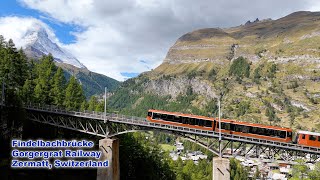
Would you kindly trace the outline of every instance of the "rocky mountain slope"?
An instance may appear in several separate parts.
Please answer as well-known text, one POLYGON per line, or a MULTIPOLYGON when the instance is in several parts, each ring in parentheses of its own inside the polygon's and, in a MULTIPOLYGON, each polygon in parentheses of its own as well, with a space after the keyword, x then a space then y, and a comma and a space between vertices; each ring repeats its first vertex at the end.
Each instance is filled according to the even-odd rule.
POLYGON ((79 80, 83 87, 86 97, 89 97, 93 95, 104 93, 104 87, 107 87, 108 91, 111 91, 118 87, 119 83, 118 81, 109 77, 96 73, 90 71, 75 57, 71 53, 64 49, 60 47, 55 43, 51 41, 45 29, 40 26, 38 26, 31 30, 30 30, 24 35, 23 39, 25 44, 24 51, 29 58, 36 59, 40 59, 43 55, 47 55, 51 53, 55 61, 57 66, 62 67, 65 72, 66 77, 69 78, 72 74, 79 80))
POLYGON ((207 115, 211 115, 216 112, 216 98, 221 98, 223 115, 224 117, 238 120, 278 125, 301 129, 320 130, 320 16, 320 12, 297 12, 276 20, 258 20, 235 27, 223 29, 219 28, 210 28, 197 30, 181 36, 169 50, 162 64, 153 70, 142 74, 138 77, 125 82, 120 89, 110 100, 111 106, 124 112, 143 116, 148 108, 159 108, 170 111, 176 111, 207 115))

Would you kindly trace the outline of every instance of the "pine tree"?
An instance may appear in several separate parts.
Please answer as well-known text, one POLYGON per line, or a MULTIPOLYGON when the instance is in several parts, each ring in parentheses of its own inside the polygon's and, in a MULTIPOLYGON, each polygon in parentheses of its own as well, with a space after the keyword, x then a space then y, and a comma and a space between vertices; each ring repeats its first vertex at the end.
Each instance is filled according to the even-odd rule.
POLYGON ((89 101, 88 110, 91 111, 95 111, 96 107, 98 103, 97 98, 95 96, 91 96, 90 100, 89 101))
POLYGON ((16 55, 16 56, 13 60, 14 72, 12 72, 14 75, 14 80, 16 83, 16 87, 22 87, 24 84, 28 76, 28 71, 27 58, 22 49, 20 49, 16 55))
POLYGON ((26 103, 30 103, 34 101, 34 86, 32 80, 26 80, 23 86, 20 95, 21 93, 21 96, 22 100, 26 103))
POLYGON ((102 101, 103 102, 98 102, 97 106, 95 107, 95 111, 98 112, 104 112, 104 102, 102 101))
POLYGON ((9 40, 6 45, 9 50, 16 51, 17 50, 14 43, 12 39, 9 39, 9 40))
POLYGON ((5 43, 5 39, 1 34, 0 37, 0 49, 5 47, 6 41, 5 43))
POLYGON ((59 106, 63 106, 63 103, 65 95, 65 87, 66 81, 63 72, 62 68, 58 68, 57 72, 54 75, 52 81, 52 88, 50 92, 50 95, 53 100, 53 104, 59 106))
POLYGON ((86 100, 84 100, 81 105, 80 110, 83 111, 84 111, 88 108, 86 100))
POLYGON ((81 86, 76 80, 74 76, 73 75, 70 79, 66 89, 66 93, 65 97, 64 106, 65 106, 67 110, 79 110, 82 103, 85 99, 85 97, 81 86))
POLYGON ((41 58, 40 63, 36 65, 36 77, 35 82, 36 86, 35 91, 35 98, 38 103, 47 104, 52 104, 53 100, 52 96, 49 95, 52 87, 52 80, 57 68, 56 67, 54 63, 53 58, 51 54, 47 55, 49 56, 43 56, 45 57, 41 58))

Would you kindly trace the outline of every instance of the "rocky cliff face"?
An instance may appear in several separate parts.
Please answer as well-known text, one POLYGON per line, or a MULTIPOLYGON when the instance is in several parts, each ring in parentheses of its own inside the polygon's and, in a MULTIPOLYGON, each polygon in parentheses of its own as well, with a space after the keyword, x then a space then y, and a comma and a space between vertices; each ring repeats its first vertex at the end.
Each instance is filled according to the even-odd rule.
POLYGON ((186 77, 181 77, 181 78, 159 79, 148 81, 148 82, 144 84, 145 90, 146 92, 150 93, 154 93, 160 96, 165 96, 169 95, 174 99, 180 94, 186 94, 186 93, 189 87, 192 92, 203 96, 210 99, 217 98, 217 96, 215 92, 216 91, 211 85, 211 84, 205 81, 198 78, 195 78, 189 79, 186 77))
MULTIPOLYGON (((146 94, 153 94, 159 97, 170 95, 171 101, 175 101, 177 96, 186 95, 191 86, 192 93, 198 96, 190 102, 195 108, 202 109, 213 99, 221 96, 223 101, 223 109, 225 117, 241 120, 275 124, 302 129, 320 129, 320 98, 316 95, 320 94, 320 12, 297 12, 276 20, 258 20, 235 27, 223 29, 217 28, 211 28, 196 30, 181 36, 169 50, 163 62, 159 67, 136 78, 137 82, 134 87, 142 87, 138 95, 142 97, 146 94), (244 57, 249 65, 249 77, 237 78, 230 74, 231 65, 240 57, 244 57), (274 111, 275 116, 270 116, 270 111, 274 111), (138 79, 147 79, 142 82, 138 79)), ((180 110, 193 112, 192 108, 180 110)), ((132 85, 122 87, 128 89, 132 88, 132 85)))

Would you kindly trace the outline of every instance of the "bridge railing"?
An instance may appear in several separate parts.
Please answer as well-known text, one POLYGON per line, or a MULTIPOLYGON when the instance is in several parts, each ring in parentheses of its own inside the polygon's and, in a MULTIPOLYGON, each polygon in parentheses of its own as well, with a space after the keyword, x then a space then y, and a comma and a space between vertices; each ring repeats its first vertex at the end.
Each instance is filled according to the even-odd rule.
POLYGON ((104 118, 112 118, 124 120, 126 119, 130 119, 136 121, 146 121, 146 118, 137 117, 133 116, 129 116, 116 113, 106 113, 106 115, 104 117, 104 112, 90 111, 86 110, 82 111, 74 111, 70 110, 70 111, 67 110, 62 107, 60 107, 52 105, 31 104, 25 104, 24 107, 31 109, 36 109, 45 111, 52 112, 67 114, 72 115, 89 117, 103 120, 104 118))

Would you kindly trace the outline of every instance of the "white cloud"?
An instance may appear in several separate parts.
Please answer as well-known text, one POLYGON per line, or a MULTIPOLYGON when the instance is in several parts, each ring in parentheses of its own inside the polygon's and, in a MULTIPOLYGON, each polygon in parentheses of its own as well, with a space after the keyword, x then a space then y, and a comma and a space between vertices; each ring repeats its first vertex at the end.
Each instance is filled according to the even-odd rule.
MULTIPOLYGON (((119 0, 115 1, 95 0, 18 0, 26 7, 40 11, 54 21, 77 25, 85 28, 85 30, 80 32, 71 32, 76 38, 76 42, 68 45, 59 43, 70 51, 86 66, 91 70, 121 80, 126 78, 119 73, 124 72, 142 72, 148 70, 148 66, 153 68, 161 63, 165 56, 167 51, 174 42, 178 38, 185 33, 201 28, 210 27, 228 27, 242 24, 249 20, 269 18, 277 18, 299 10, 315 10, 316 0, 303 0, 299 1, 285 0, 266 0, 262 1, 248 0, 231 0, 227 1, 223 0, 207 0, 203 1, 185 0, 119 0), (147 65, 139 60, 147 60, 147 65)), ((19 36, 25 27, 19 27, 19 19, 16 23, 10 23, 11 30, 18 32, 12 32, 12 36, 19 36)))
POLYGON ((58 39, 56 37, 53 30, 47 25, 41 21, 37 19, 30 17, 23 17, 10 16, 6 17, 1 17, 0 20, 0 34, 4 36, 7 40, 9 39, 13 39, 14 43, 15 43, 17 48, 23 47, 25 45, 26 41, 21 39, 26 33, 29 30, 34 30, 41 27, 45 28, 48 34, 50 39, 55 42, 60 43, 58 39))

